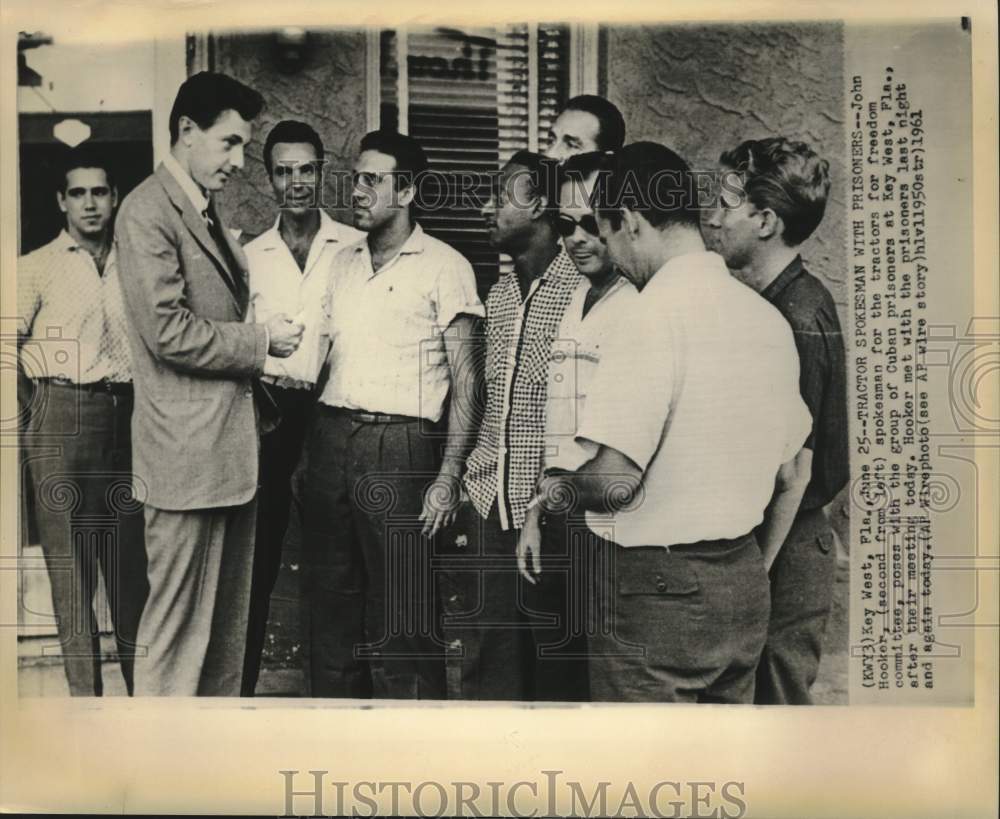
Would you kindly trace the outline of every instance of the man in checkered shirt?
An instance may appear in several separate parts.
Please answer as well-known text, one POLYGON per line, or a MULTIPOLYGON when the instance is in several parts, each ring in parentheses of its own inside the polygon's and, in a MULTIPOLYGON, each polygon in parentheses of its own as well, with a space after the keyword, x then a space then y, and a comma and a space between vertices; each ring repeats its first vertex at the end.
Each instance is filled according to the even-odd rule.
MULTIPOLYGON (((442 579, 445 610, 443 632, 457 658, 449 674, 449 698, 503 700, 546 698, 535 689, 525 651, 533 651, 527 627, 533 624, 518 606, 517 538, 538 474, 543 453, 547 373, 550 350, 565 309, 582 276, 561 246, 556 228, 555 164, 536 154, 521 150, 501 170, 488 205, 483 209, 492 245, 513 258, 514 272, 504 274, 491 290, 487 301, 486 406, 476 446, 468 460, 463 484, 472 502, 464 504, 453 532, 444 546, 463 562, 463 569, 448 571, 442 579)), ((537 593, 522 587, 519 595, 537 593)))

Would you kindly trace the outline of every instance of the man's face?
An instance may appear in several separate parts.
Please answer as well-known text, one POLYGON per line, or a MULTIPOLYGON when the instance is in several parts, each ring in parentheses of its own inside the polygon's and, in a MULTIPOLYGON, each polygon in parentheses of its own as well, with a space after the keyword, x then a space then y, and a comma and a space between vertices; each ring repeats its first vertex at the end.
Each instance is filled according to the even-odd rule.
POLYGON ((706 239, 710 248, 722 255, 731 270, 741 270, 748 266, 759 246, 758 234, 761 224, 759 213, 744 193, 738 174, 725 166, 722 170, 722 180, 716 206, 707 222, 706 239))
POLYGON ((194 181, 207 191, 221 190, 233 172, 244 166, 244 147, 250 140, 252 129, 251 123, 243 118, 234 109, 223 112, 209 128, 202 130, 192 121, 189 128, 182 132, 189 149, 189 170, 194 181))
POLYGON ((600 123, 596 116, 588 112, 576 110, 565 110, 555 121, 550 132, 549 143, 545 152, 546 156, 561 162, 575 155, 599 150, 598 139, 600 132, 600 123))
POLYGON ((599 278, 611 271, 612 263, 608 246, 600 236, 598 226, 589 202, 596 175, 592 175, 585 180, 575 179, 563 184, 560 191, 559 230, 567 253, 581 273, 589 278, 599 278))
POLYGON ((71 235, 98 238, 102 236, 107 229, 117 200, 116 193, 109 185, 105 171, 100 168, 74 168, 67 173, 65 193, 61 191, 56 195, 61 212, 66 214, 67 228, 71 235))
POLYGON ((271 154, 271 183, 278 205, 282 210, 297 215, 301 215, 318 206, 319 195, 322 185, 321 165, 318 159, 314 146, 308 143, 279 143, 273 146, 271 154))
POLYGON ((366 232, 382 227, 392 221, 401 208, 408 208, 408 199, 404 205, 400 197, 406 191, 396 191, 393 173, 396 169, 395 157, 373 150, 362 151, 355 164, 352 196, 353 218, 355 227, 366 232))
POLYGON ((494 183, 491 197, 481 212, 486 222, 489 242, 493 247, 505 252, 515 252, 524 245, 536 228, 535 214, 538 197, 532 189, 529 168, 508 162, 494 183))

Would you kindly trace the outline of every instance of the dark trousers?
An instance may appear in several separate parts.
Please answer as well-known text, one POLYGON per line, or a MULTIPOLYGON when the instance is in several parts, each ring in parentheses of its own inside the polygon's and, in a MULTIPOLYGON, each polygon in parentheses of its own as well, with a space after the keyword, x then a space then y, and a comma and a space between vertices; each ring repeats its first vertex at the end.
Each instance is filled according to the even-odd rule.
POLYGON ((278 404, 281 420, 276 428, 261 437, 259 484, 257 496, 257 519, 247 636, 242 688, 242 696, 252 696, 258 679, 270 608, 270 599, 278 577, 282 556, 282 546, 288 524, 292 500, 291 479, 298 463, 307 429, 315 403, 315 396, 311 391, 302 389, 286 389, 269 385, 269 389, 278 404))
MULTIPOLYGON (((472 503, 463 503, 454 525, 442 536, 438 545, 440 556, 439 571, 434 574, 439 582, 439 597, 442 601, 441 634, 449 649, 447 680, 447 699, 509 701, 527 699, 530 691, 527 672, 531 623, 525 615, 524 585, 519 580, 516 563, 517 530, 503 531, 495 504, 486 520, 482 518, 472 503)), ((540 613, 534 619, 538 626, 548 621, 540 613)))
POLYGON ((833 530, 824 510, 820 509, 800 512, 770 571, 771 612, 767 638, 758 669, 755 702, 759 704, 811 704, 810 688, 817 677, 821 656, 822 639, 832 604, 836 563, 833 530))
POLYGON ((129 694, 133 692, 133 670, 139 619, 148 593, 142 505, 132 495, 130 419, 133 403, 131 396, 87 391, 50 382, 36 382, 29 419, 22 436, 35 497, 36 518, 51 587, 65 671, 73 697, 103 694, 98 624, 92 607, 99 569, 104 578, 122 672, 129 694))
POLYGON ((348 412, 319 404, 306 446, 307 458, 302 507, 302 621, 307 652, 305 663, 309 693, 315 697, 441 698, 444 691, 444 646, 434 640, 430 542, 420 534, 424 491, 438 472, 437 440, 426 433, 423 422, 364 423, 348 412))
POLYGON ((751 703, 755 670, 766 635, 769 609, 767 575, 753 534, 741 538, 670 547, 622 547, 606 541, 601 546, 598 601, 601 619, 600 638, 594 637, 590 660, 591 693, 594 701, 751 703))
POLYGON ((586 701, 590 699, 588 668, 588 633, 593 631, 597 624, 594 550, 599 538, 591 532, 583 516, 546 515, 542 528, 541 560, 542 571, 534 585, 521 579, 529 629, 528 663, 529 699, 540 701, 586 701))

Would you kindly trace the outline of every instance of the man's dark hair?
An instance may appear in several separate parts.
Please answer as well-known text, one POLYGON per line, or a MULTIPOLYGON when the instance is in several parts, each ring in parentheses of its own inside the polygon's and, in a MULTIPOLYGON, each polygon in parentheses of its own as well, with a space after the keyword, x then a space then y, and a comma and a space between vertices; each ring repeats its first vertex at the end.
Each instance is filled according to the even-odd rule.
POLYGON ((528 177, 533 195, 546 198, 545 214, 549 221, 555 220, 558 216, 559 166, 557 162, 538 153, 525 150, 519 150, 508 160, 507 165, 518 165, 530 171, 528 177))
POLYGON ((595 173, 599 174, 605 168, 608 155, 601 151, 595 151, 574 155, 566 159, 564 163, 559 167, 557 181, 557 190, 561 192, 562 186, 571 182, 582 183, 595 173))
POLYGON ((747 140, 734 149, 723 153, 720 158, 721 164, 739 173, 742 177, 743 189, 752 204, 759 210, 771 209, 780 217, 784 226, 781 237, 785 244, 793 247, 799 245, 812 234, 823 218, 830 188, 829 165, 805 144, 779 136, 760 140, 747 140))
POLYGON ((620 226, 623 207, 641 215, 654 227, 682 226, 698 228, 700 224, 700 212, 696 182, 687 162, 671 149, 661 144, 652 142, 636 142, 607 157, 591 200, 595 210, 617 230, 620 226))
POLYGON ((225 111, 234 110, 246 121, 253 120, 262 110, 264 103, 263 98, 259 93, 226 74, 205 71, 192 75, 179 88, 169 116, 169 126, 171 145, 176 144, 179 134, 179 121, 182 116, 187 116, 203 130, 210 128, 225 111))
POLYGON ((598 120, 599 126, 597 141, 598 148, 602 151, 617 150, 624 146, 625 136, 625 122, 621 111, 610 101, 600 96, 585 94, 571 98, 566 104, 563 110, 574 110, 581 111, 591 114, 598 120))
POLYGON ((359 153, 371 150, 391 156, 395 159, 396 167, 395 177, 402 180, 402 185, 396 182, 396 190, 405 185, 419 184, 420 178, 428 170, 428 162, 425 152, 417 140, 410 136, 393 131, 378 130, 367 133, 361 140, 359 153))
POLYGON ((324 146, 317 132, 308 124, 300 121, 292 120, 283 120, 276 124, 269 132, 263 148, 263 159, 269 178, 272 173, 272 153, 275 145, 281 143, 302 143, 309 144, 314 148, 317 159, 321 164, 324 158, 324 146))
POLYGON ((67 188, 67 180, 69 172, 81 168, 97 168, 103 170, 110 188, 116 189, 116 181, 107 152, 92 145, 83 144, 68 150, 61 157, 58 168, 57 189, 65 195, 67 188))

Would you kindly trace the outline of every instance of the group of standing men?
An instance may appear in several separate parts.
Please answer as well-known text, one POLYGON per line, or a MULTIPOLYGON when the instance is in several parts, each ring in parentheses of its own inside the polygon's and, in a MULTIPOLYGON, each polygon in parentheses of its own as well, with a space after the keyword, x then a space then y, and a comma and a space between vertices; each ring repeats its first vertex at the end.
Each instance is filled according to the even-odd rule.
POLYGON ((262 153, 280 210, 274 226, 242 247, 220 221, 212 197, 242 165, 261 95, 226 75, 204 72, 183 83, 170 114, 170 156, 126 198, 109 232, 116 194, 110 167, 82 151, 72 155, 57 196, 68 226, 55 241, 21 260, 18 293, 24 346, 42 349, 54 326, 79 343, 78 363, 70 370, 44 358, 30 373, 49 401, 27 421, 26 445, 71 693, 100 694, 101 682, 92 601, 97 562, 105 575, 127 688, 139 695, 253 695, 285 533, 300 542, 306 694, 317 697, 808 703, 833 587, 832 530, 823 510, 847 480, 845 358, 834 302, 822 284, 804 269, 797 248, 821 222, 830 185, 826 163, 803 144, 778 137, 746 142, 721 156, 724 185, 706 221, 690 166, 668 147, 647 141, 625 145, 625 122, 614 104, 593 95, 572 98, 554 124, 545 156, 521 150, 504 165, 482 210, 491 244, 513 262, 481 303, 470 263, 417 222, 428 158, 412 137, 378 130, 362 138, 352 177, 353 229, 322 211, 324 144, 309 124, 284 120, 269 132, 262 153), (52 476, 78 480, 80 507, 113 522, 111 543, 81 535, 79 509, 52 502, 52 476), (113 503, 108 483, 133 473, 135 497, 113 503))

